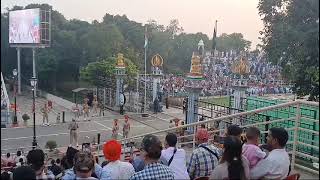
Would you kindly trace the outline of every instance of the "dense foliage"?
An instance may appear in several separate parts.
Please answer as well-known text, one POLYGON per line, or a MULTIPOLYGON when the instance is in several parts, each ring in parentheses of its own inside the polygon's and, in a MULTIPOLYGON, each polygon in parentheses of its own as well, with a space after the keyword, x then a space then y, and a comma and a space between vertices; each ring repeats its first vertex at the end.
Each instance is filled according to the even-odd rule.
MULTIPOLYGON (((94 79, 96 74, 90 74, 90 73, 111 73, 112 71, 109 66, 112 62, 117 53, 123 53, 134 73, 136 68, 132 65, 138 66, 138 70, 143 70, 144 66, 144 43, 145 25, 128 19, 124 14, 123 16, 106 14, 103 18, 102 22, 94 21, 90 23, 75 19, 67 20, 62 14, 55 10, 52 10, 52 42, 50 48, 40 49, 36 49, 36 60, 39 83, 39 87, 50 91, 61 90, 65 90, 65 86, 58 88, 65 82, 77 82, 81 79, 88 81, 95 86, 100 84, 94 79), (99 69, 99 72, 94 72, 94 69, 99 69)), ((183 29, 179 24, 178 20, 173 19, 168 26, 160 25, 154 20, 149 20, 147 24, 149 43, 147 55, 147 69, 150 70, 150 60, 157 52, 164 58, 164 72, 182 74, 188 71, 190 67, 190 60, 193 50, 197 49, 197 45, 200 39, 204 41, 206 50, 210 51, 211 45, 211 41, 207 35, 202 33, 191 34, 185 33, 183 29)), ((1 13, 1 71, 7 76, 12 74, 12 69, 16 68, 16 50, 8 46, 8 13, 1 13)), ((234 50, 240 51, 249 48, 250 42, 244 40, 242 34, 238 33, 234 33, 229 35, 225 34, 217 38, 217 50, 225 51, 234 50)), ((31 76, 32 72, 32 53, 31 49, 23 49, 21 54, 22 78, 25 82, 29 84, 28 80, 31 76)), ((51 5, 43 4, 31 4, 25 7, 20 7, 16 6, 9 10, 14 10, 39 7, 43 9, 52 9, 51 5)))
POLYGON ((309 100, 314 100, 319 99, 319 0, 260 0, 258 5, 259 11, 265 26, 261 33, 263 36, 263 47, 267 54, 268 60, 283 67, 283 75, 295 84, 295 90, 300 96, 310 95, 309 100))

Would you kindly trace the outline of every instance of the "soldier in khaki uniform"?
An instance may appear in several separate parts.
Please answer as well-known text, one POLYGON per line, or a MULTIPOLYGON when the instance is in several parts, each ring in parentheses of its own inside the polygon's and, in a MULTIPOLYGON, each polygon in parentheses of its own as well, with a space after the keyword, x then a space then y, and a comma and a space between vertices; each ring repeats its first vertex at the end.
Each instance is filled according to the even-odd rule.
POLYGON ((70 145, 73 145, 74 141, 76 144, 77 147, 78 145, 78 135, 77 130, 79 127, 76 121, 74 120, 76 119, 72 119, 72 121, 69 125, 68 129, 70 130, 70 145))
POLYGON ((49 125, 48 118, 49 109, 47 105, 47 104, 46 102, 42 108, 41 107, 41 111, 43 118, 43 125, 49 125), (46 124, 45 122, 46 119, 46 124))
POLYGON ((125 123, 123 125, 123 136, 124 138, 128 138, 128 137, 130 130, 130 126, 129 119, 128 115, 125 115, 125 123))
POLYGON ((84 117, 84 121, 88 120, 87 119, 87 117, 89 121, 90 120, 89 117, 89 109, 88 100, 86 97, 84 100, 83 109, 84 117))
POLYGON ((112 134, 111 138, 117 140, 119 128, 118 121, 118 119, 114 119, 114 122, 112 130, 112 134))

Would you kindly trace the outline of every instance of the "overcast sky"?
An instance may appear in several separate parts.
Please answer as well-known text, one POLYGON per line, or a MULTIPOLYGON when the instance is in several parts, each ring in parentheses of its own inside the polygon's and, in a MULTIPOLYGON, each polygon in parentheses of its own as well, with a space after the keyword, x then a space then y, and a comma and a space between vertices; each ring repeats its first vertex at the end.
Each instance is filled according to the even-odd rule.
POLYGON ((155 20, 160 24, 167 26, 171 19, 178 19, 185 32, 192 33, 201 32, 207 34, 211 39, 213 34, 214 22, 217 18, 218 22, 218 36, 222 33, 229 33, 238 32, 243 34, 246 39, 252 41, 252 49, 254 49, 257 43, 261 43, 258 39, 259 35, 259 31, 263 29, 263 24, 258 14, 257 4, 259 0, 1 0, 1 11, 3 12, 6 7, 12 8, 13 5, 25 6, 31 3, 47 3, 51 5, 68 19, 75 18, 91 22, 94 20, 102 21, 103 16, 107 13, 114 15, 118 14, 121 15, 125 14, 129 19, 145 24, 150 18, 155 20))

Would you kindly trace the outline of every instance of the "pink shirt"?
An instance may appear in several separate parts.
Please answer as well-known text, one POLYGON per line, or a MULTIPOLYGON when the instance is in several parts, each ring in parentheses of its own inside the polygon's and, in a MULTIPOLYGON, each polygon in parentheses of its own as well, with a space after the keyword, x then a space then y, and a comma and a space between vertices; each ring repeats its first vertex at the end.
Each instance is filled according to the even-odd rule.
POLYGON ((254 167, 260 160, 265 158, 266 157, 266 153, 262 151, 259 147, 253 144, 244 144, 242 147, 242 152, 244 156, 248 159, 249 163, 249 167, 250 169, 254 167))

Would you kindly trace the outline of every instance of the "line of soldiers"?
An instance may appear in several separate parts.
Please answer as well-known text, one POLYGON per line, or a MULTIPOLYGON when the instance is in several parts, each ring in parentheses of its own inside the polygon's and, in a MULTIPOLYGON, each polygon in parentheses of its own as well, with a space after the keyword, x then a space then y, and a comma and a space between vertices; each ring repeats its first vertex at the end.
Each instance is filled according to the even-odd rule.
MULTIPOLYGON (((78 146, 78 131, 79 127, 78 123, 77 123, 75 118, 73 118, 71 123, 69 124, 68 128, 70 132, 70 145, 74 145, 78 146)), ((125 120, 125 121, 123 125, 122 131, 123 135, 122 133, 123 138, 128 138, 131 126, 129 122, 129 116, 127 115, 124 116, 125 120)), ((114 121, 113 125, 111 138, 114 139, 118 139, 119 129, 119 121, 118 119, 114 119, 114 121)))

